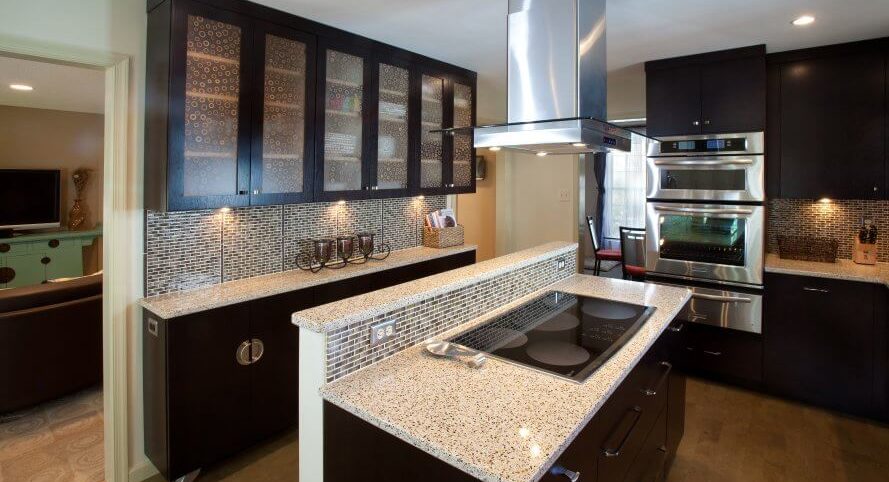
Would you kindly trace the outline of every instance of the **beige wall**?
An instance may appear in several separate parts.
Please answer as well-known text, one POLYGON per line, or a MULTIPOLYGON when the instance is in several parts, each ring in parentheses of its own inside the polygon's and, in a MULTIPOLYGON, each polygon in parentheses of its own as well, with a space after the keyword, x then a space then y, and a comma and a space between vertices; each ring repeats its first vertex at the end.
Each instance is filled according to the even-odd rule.
POLYGON ((104 115, 6 106, 0 106, 0 168, 43 169, 60 169, 62 178, 62 224, 67 223, 68 214, 73 202, 75 190, 71 175, 76 168, 87 168, 92 170, 92 177, 84 193, 85 204, 88 209, 86 227, 91 227, 102 220, 103 148, 104 115))
POLYGON ((495 257, 496 202, 496 170, 497 158, 496 153, 484 151, 478 154, 485 157, 487 172, 485 180, 477 180, 476 193, 457 195, 457 214, 459 221, 465 228, 465 243, 478 245, 477 261, 482 261, 495 257))
POLYGON ((640 63, 609 72, 607 82, 607 119, 641 118, 646 116, 646 93, 644 64, 640 63))
POLYGON ((127 315, 130 336, 129 347, 129 463, 136 477, 144 475, 147 462, 143 448, 142 398, 141 389, 141 314, 136 304, 143 291, 143 262, 140 254, 143 250, 142 199, 143 184, 142 157, 144 118, 144 96, 146 28, 145 0, 0 0, 0 36, 11 39, 17 43, 28 42, 51 48, 55 45, 61 51, 81 49, 97 52, 130 55, 130 86, 129 121, 127 126, 129 171, 131 176, 126 185, 113 187, 125 190, 129 209, 128 225, 131 244, 126 248, 133 252, 128 269, 132 275, 127 284, 129 307, 127 315))

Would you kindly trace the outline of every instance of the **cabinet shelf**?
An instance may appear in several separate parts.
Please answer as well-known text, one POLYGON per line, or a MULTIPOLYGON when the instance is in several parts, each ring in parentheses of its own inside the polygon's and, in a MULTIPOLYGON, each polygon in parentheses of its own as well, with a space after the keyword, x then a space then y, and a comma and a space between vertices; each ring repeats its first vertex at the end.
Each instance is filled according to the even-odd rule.
POLYGON ((396 158, 387 158, 383 159, 378 159, 377 163, 397 164, 401 164, 406 163, 406 159, 396 158))
POLYGON ((384 122, 401 123, 406 123, 408 118, 404 118, 388 116, 380 115, 379 120, 384 122))
POLYGON ((400 97, 407 97, 408 94, 406 92, 380 88, 379 91, 382 95, 383 94, 400 97))
POLYGON ((296 70, 287 69, 276 67, 266 67, 266 71, 279 74, 297 77, 304 77, 304 72, 296 70))
POLYGON ((211 158, 228 160, 232 160, 237 158, 237 154, 230 152, 222 152, 200 151, 184 151, 184 158, 211 158))
POLYGON ((360 163, 361 159, 357 157, 343 156, 325 156, 324 160, 327 161, 339 162, 350 163, 360 163))
POLYGON ((352 117, 354 118, 359 116, 359 112, 349 111, 343 111, 332 109, 326 109, 326 114, 331 115, 336 115, 348 117, 352 117))
POLYGON ((237 103, 239 100, 237 96, 224 95, 220 94, 213 94, 205 93, 194 91, 187 91, 185 96, 190 97, 206 99, 215 100, 226 102, 233 102, 237 103))
POLYGON ((355 82, 336 78, 329 77, 325 79, 327 83, 341 86, 346 87, 358 89, 363 88, 363 85, 355 82))
POLYGON ((265 154, 265 152, 261 158, 268 160, 301 160, 303 156, 295 154, 265 154))
POLYGON ((240 60, 232 59, 220 56, 193 51, 187 51, 187 57, 203 60, 231 65, 240 65, 240 60))

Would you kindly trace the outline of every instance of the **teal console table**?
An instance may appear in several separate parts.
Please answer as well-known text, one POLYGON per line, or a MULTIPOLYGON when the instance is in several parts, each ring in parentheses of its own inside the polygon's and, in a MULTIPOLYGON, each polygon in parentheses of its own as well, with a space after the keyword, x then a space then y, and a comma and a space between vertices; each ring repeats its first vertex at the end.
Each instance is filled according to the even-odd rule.
POLYGON ((102 233, 101 225, 90 231, 60 231, 17 236, 9 238, 0 238, 0 288, 11 288, 39 284, 51 279, 83 276, 83 247, 93 245, 95 241, 102 233))

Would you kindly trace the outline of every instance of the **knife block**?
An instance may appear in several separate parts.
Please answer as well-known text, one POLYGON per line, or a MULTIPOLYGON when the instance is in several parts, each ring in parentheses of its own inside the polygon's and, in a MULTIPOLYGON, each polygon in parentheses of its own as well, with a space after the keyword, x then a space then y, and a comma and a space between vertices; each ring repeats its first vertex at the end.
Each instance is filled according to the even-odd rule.
POLYGON ((855 241, 853 255, 853 261, 858 264, 871 265, 876 264, 878 251, 876 244, 867 244, 861 243, 859 239, 856 236, 855 241))

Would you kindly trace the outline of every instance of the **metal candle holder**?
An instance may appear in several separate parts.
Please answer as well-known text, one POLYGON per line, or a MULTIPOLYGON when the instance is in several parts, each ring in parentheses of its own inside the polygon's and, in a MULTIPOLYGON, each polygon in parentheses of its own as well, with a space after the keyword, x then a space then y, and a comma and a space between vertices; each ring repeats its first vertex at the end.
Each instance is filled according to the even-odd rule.
POLYGON ((340 269, 350 264, 363 264, 370 260, 384 260, 391 254, 391 246, 387 243, 380 244, 380 252, 375 254, 374 233, 363 232, 353 236, 339 236, 335 239, 325 238, 312 240, 313 248, 312 252, 296 258, 296 264, 299 269, 316 273, 324 268, 340 269), (358 242, 359 255, 354 256, 356 238, 358 242), (332 257, 336 261, 331 261, 332 257))

